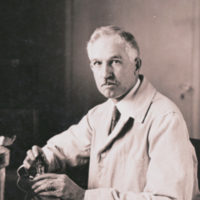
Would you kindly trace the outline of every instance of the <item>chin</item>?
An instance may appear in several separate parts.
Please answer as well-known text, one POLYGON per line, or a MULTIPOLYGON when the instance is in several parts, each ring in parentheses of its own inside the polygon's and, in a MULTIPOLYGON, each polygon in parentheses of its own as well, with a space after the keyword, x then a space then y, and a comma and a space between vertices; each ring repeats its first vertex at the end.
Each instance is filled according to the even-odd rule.
POLYGON ((118 98, 117 97, 117 95, 112 92, 100 92, 102 93, 104 97, 114 99, 118 98))
POLYGON ((109 89, 99 90, 102 95, 107 98, 116 99, 117 99, 123 95, 123 92, 118 90, 115 89, 117 88, 111 88, 113 89, 109 89))
POLYGON ((114 96, 106 92, 101 92, 102 95, 107 98, 114 98, 111 96, 114 96))

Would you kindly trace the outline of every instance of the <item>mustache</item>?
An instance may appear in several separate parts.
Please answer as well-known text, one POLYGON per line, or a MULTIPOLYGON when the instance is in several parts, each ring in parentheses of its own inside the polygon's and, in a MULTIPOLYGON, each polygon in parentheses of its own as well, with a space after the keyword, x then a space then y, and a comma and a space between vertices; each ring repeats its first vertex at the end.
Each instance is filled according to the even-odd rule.
POLYGON ((107 85, 114 84, 115 85, 119 85, 118 81, 114 79, 105 79, 105 81, 102 85, 102 86, 107 85))

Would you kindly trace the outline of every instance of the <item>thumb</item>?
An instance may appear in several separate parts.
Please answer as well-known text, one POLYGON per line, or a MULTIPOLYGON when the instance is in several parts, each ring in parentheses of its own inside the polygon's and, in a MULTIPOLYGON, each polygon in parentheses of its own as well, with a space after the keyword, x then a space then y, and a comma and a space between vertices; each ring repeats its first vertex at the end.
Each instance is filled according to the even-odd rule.
POLYGON ((43 155, 43 150, 38 146, 35 145, 32 147, 32 151, 35 158, 38 158, 42 153, 43 155))

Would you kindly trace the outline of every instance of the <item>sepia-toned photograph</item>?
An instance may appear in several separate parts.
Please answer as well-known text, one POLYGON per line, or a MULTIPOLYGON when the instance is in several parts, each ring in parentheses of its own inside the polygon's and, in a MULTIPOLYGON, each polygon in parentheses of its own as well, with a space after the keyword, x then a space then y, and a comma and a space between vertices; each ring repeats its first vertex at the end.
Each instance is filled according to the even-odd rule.
POLYGON ((200 0, 33 0, 17 0, 13 1, 1 0, 0 5, 0 200, 200 200, 200 38, 200 0))

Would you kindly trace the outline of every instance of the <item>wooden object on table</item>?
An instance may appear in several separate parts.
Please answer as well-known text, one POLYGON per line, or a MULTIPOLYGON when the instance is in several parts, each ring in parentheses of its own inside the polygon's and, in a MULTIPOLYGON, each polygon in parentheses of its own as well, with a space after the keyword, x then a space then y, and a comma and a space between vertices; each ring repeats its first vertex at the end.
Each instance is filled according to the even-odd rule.
POLYGON ((0 146, 0 200, 4 200, 4 196, 5 182, 5 167, 9 165, 9 163, 10 151, 6 148, 2 146, 0 146))

